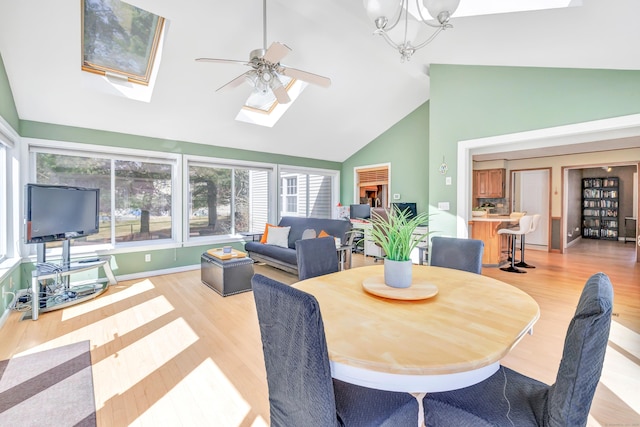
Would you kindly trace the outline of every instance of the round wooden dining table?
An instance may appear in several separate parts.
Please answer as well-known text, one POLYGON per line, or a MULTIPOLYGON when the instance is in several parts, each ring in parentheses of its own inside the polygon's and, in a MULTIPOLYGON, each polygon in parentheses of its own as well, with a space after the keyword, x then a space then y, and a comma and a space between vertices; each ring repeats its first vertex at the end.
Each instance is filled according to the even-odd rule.
POLYGON ((532 297, 512 285, 481 275, 447 268, 414 265, 412 287, 402 290, 391 289, 391 297, 382 297, 364 289, 363 284, 382 280, 384 265, 374 265, 346 270, 301 281, 292 286, 315 296, 319 303, 324 325, 332 374, 334 378, 354 384, 383 390, 422 393, 454 390, 475 384, 487 378, 497 371, 501 359, 532 329, 540 314, 539 306, 532 297), (420 296, 419 288, 433 285, 438 289, 435 295, 420 296))

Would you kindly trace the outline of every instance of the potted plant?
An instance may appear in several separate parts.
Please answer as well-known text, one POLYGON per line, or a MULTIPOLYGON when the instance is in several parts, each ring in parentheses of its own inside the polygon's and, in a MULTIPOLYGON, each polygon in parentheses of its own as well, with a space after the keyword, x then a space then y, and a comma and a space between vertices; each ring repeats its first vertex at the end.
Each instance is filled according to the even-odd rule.
POLYGON ((420 213, 412 218, 409 210, 401 211, 395 206, 391 211, 385 210, 386 215, 381 215, 373 210, 370 221, 372 225, 371 238, 374 243, 382 248, 386 255, 384 263, 385 283, 389 286, 402 288, 410 286, 412 278, 412 262, 410 257, 413 249, 428 236, 429 232, 421 234, 415 233, 417 228, 427 223, 429 215, 428 213, 420 213))

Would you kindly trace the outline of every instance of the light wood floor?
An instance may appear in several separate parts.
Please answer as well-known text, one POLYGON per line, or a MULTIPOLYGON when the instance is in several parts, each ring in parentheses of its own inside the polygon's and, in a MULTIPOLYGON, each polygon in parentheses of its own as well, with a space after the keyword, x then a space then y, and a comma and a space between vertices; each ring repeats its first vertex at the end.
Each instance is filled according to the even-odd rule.
MULTIPOLYGON (((120 283, 95 300, 53 312, 43 313, 38 321, 21 320, 21 314, 13 312, 0 331, 0 360, 81 340, 91 341, 98 426, 150 425, 154 426, 259 426, 268 424, 268 397, 262 352, 253 297, 250 292, 223 298, 201 283, 199 269, 194 271, 120 283)), ((640 425, 640 264, 635 262, 633 245, 604 241, 589 241, 573 247, 563 255, 530 250, 526 252, 526 261, 538 267, 520 275, 503 272, 497 269, 484 269, 483 274, 511 283, 534 297, 541 307, 541 315, 532 336, 526 336, 503 362, 507 366, 547 383, 553 383, 560 360, 565 333, 583 285, 591 274, 602 271, 609 275, 615 287, 615 299, 613 323, 603 374, 592 407, 589 426, 640 425)), ((296 282, 295 276, 263 266, 256 266, 256 271, 287 283, 296 282)), ((373 263, 371 259, 355 256, 354 266, 373 263)), ((72 400, 74 396, 60 396, 72 400)))

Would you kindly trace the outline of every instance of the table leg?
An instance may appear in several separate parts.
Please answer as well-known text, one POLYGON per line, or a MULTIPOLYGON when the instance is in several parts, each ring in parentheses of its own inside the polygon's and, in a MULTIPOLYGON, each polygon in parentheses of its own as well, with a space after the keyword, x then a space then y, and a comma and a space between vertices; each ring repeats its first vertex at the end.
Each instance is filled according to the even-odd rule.
POLYGON ((39 282, 37 277, 32 277, 31 292, 31 305, 32 311, 31 309, 32 320, 38 320, 39 314, 40 295, 39 290, 39 282))
POLYGON ((418 403, 418 427, 425 427, 424 413, 423 400, 426 395, 426 393, 411 393, 416 399, 418 403))

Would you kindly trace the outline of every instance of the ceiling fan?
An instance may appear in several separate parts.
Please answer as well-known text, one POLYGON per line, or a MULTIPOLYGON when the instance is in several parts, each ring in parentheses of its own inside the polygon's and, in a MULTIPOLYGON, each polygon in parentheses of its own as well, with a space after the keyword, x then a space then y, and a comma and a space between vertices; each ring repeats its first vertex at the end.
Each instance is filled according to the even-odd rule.
POLYGON ((265 93, 271 90, 279 103, 286 104, 291 100, 283 83, 282 76, 289 77, 285 80, 295 79, 324 87, 330 87, 331 79, 319 75, 282 65, 280 62, 292 49, 280 42, 273 42, 267 50, 266 37, 266 0, 263 0, 263 48, 250 51, 249 61, 209 58, 196 58, 197 62, 212 62, 217 63, 240 64, 251 67, 251 69, 217 89, 216 91, 237 87, 244 82, 248 82, 258 90, 265 93))

